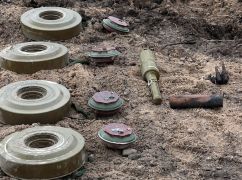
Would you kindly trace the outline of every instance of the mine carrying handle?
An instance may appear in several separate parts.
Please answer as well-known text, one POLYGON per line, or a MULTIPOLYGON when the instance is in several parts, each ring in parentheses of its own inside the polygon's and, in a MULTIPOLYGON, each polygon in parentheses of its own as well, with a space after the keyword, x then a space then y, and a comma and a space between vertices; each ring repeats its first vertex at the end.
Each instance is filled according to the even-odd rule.
POLYGON ((152 101, 153 103, 158 105, 162 103, 161 95, 158 82, 159 76, 159 72, 157 67, 155 63, 155 59, 154 55, 151 50, 142 50, 140 56, 141 68, 141 72, 143 77, 148 83, 148 85, 151 91, 152 97, 152 101))
POLYGON ((171 96, 169 99, 170 107, 174 109, 191 108, 214 108, 223 107, 223 96, 219 95, 183 95, 179 96, 171 96))

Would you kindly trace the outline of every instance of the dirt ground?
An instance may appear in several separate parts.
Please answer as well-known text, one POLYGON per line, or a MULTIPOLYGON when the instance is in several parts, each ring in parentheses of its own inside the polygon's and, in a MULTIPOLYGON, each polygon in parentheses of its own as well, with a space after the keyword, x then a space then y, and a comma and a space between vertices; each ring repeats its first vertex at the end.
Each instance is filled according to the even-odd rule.
MULTIPOLYGON (((125 104, 120 113, 112 117, 104 118, 97 118, 92 114, 90 120, 72 110, 70 115, 55 125, 73 128, 82 134, 86 140, 86 147, 88 154, 92 154, 93 160, 85 164, 86 171, 80 179, 200 179, 242 179, 242 79, 242 2, 235 0, 171 0, 138 1, 114 0, 58 1, 36 0, 32 1, 2 0, 0 4, 0 50, 16 43, 28 41, 21 32, 19 19, 22 13, 34 7, 45 6, 60 6, 70 8, 79 12, 83 17, 83 30, 78 37, 60 42, 69 48, 71 57, 76 59, 83 58, 83 54, 93 46, 105 42, 115 45, 122 52, 122 56, 112 65, 97 67, 93 65, 84 65, 78 64, 58 70, 47 70, 38 72, 32 75, 21 75, 2 69, 0 71, 0 87, 16 81, 30 79, 43 79, 57 82, 65 86, 70 90, 73 102, 77 102, 88 112, 92 111, 87 105, 88 100, 96 91, 107 90, 115 91, 125 100, 125 104), (122 157, 121 152, 108 149, 101 143, 97 136, 97 132, 103 125, 112 122, 122 122, 133 127, 138 137, 138 141, 131 147, 138 150, 135 158, 122 157), (139 61, 139 54, 142 47, 148 47, 155 51, 156 61, 161 73, 159 84, 164 101, 160 107, 152 104, 149 90, 145 81, 141 77, 139 61), (168 99, 169 95, 190 94, 216 94, 224 93, 224 107, 216 110, 202 109, 173 110, 169 106, 168 99), (110 15, 122 18, 130 23, 130 33, 125 35, 114 33, 107 33, 102 30, 101 20, 110 15), (221 64, 219 63, 224 62, 229 72, 230 80, 228 84, 219 86, 211 83, 206 77, 214 71, 214 67, 221 64)), ((15 126, 1 125, 0 130, 0 139, 14 132, 32 126, 30 125, 19 125, 15 126)), ((1 179, 9 179, 9 178, 1 172, 1 179)))

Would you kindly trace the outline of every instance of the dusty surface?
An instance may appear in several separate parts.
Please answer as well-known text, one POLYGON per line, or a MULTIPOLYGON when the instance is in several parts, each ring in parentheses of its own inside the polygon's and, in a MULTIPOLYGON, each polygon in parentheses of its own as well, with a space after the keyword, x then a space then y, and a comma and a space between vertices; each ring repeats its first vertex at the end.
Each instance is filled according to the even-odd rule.
MULTIPOLYGON (((0 87, 19 80, 34 79, 44 79, 60 83, 70 89, 73 101, 78 103, 87 111, 91 111, 87 105, 87 101, 95 92, 103 90, 113 90, 120 94, 126 101, 121 113, 109 118, 96 118, 92 114, 90 119, 86 119, 73 110, 70 116, 57 123, 56 126, 70 127, 78 131, 85 137, 87 153, 94 155, 94 161, 86 163, 85 167, 86 171, 81 179, 242 179, 242 108, 241 104, 242 96, 242 80, 241 76, 242 66, 242 3, 237 0, 211 0, 171 1, 167 0, 141 4, 137 1, 133 4, 126 1, 103 0, 103 1, 88 0, 69 3, 66 1, 51 1, 53 5, 66 6, 77 11, 83 15, 85 28, 79 36, 61 43, 69 47, 71 57, 78 58, 91 47, 104 41, 112 44, 116 44, 122 53, 122 57, 112 65, 99 67, 78 64, 59 70, 41 71, 31 75, 18 75, 12 72, 0 69, 0 87), (138 136, 138 142, 132 147, 138 150, 137 159, 133 160, 122 156, 119 151, 113 151, 105 148, 97 137, 97 130, 109 122, 123 122, 133 127, 138 136), (155 52, 156 58, 161 73, 160 86, 164 100, 161 106, 152 105, 148 87, 140 76, 139 55, 141 47, 151 47, 155 52), (224 93, 224 108, 217 110, 194 109, 186 110, 170 110, 167 99, 169 95, 178 94, 197 94, 203 94, 224 93), (123 18, 131 24, 131 31, 128 35, 108 34, 103 31, 100 24, 101 20, 108 15, 113 15, 123 18), (214 67, 224 61, 230 75, 229 85, 216 86, 206 79, 209 74, 214 72, 214 67)), ((0 1, 0 50, 12 44, 28 41, 21 32, 19 20, 22 13, 34 7, 50 5, 47 0, 23 3, 16 0, 9 3, 0 1)), ((29 125, 20 125, 16 126, 0 125, 0 139, 11 133, 29 127, 29 125)), ((2 173, 2 178, 9 178, 2 173)))

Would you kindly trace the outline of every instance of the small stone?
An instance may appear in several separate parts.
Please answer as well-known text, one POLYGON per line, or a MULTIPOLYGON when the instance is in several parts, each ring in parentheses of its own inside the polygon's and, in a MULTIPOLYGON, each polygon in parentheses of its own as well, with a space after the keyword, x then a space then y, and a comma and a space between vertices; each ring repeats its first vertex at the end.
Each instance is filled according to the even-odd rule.
POLYGON ((112 7, 114 3, 112 0, 106 0, 108 1, 104 1, 103 7, 112 7))
POLYGON ((80 114, 72 114, 70 117, 70 118, 75 119, 79 119, 80 118, 80 114))
POLYGON ((96 30, 102 29, 103 27, 101 23, 97 22, 96 21, 93 25, 93 29, 96 30))
POLYGON ((154 9, 160 6, 156 5, 158 4, 153 3, 152 5, 151 3, 150 9, 154 9))
POLYGON ((154 3, 159 4, 163 3, 162 2, 162 0, 154 0, 154 3))
POLYGON ((131 100, 128 98, 123 97, 123 100, 126 100, 124 101, 129 102, 131 100))
POLYGON ((122 159, 118 158, 115 158, 114 162, 113 160, 114 165, 121 165, 122 163, 122 159))
POLYGON ((139 13, 134 9, 129 9, 126 14, 128 15, 126 16, 130 16, 137 17, 137 16, 139 13))
POLYGON ((135 19, 134 22, 136 23, 140 23, 142 21, 139 19, 135 19))
POLYGON ((236 90, 238 93, 242 93, 242 89, 238 89, 236 90))
POLYGON ((136 160, 142 157, 141 156, 141 155, 136 153, 135 154, 131 154, 127 157, 132 160, 136 160))
POLYGON ((129 95, 130 93, 130 92, 127 88, 124 92, 124 95, 129 95))
POLYGON ((144 168, 141 164, 140 166, 137 166, 138 171, 139 170, 142 170, 144 168))
POLYGON ((138 65, 134 62, 132 62, 128 65, 131 66, 135 66, 138 65))
POLYGON ((154 167, 158 165, 155 161, 151 161, 150 163, 150 167, 154 167))
POLYGON ((212 158, 213 157, 210 156, 206 157, 206 160, 212 160, 212 158))
POLYGON ((122 152, 122 156, 129 156, 129 155, 137 153, 137 151, 138 150, 134 149, 128 148, 130 149, 124 149, 122 152))
POLYGON ((40 125, 37 123, 33 123, 32 126, 35 127, 40 125))
POLYGON ((191 134, 194 132, 193 130, 188 128, 187 131, 190 135, 191 134))
POLYGON ((88 162, 94 162, 94 158, 95 158, 94 154, 90 154, 88 157, 88 162))
POLYGON ((76 76, 76 72, 71 72, 70 71, 69 76, 73 78, 74 77, 76 76))

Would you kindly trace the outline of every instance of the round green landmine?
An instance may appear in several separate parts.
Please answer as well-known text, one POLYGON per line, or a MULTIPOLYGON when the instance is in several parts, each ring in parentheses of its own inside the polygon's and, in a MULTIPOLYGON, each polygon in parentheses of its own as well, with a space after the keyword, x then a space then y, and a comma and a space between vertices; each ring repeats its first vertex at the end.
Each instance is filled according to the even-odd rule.
POLYGON ((64 8, 58 7, 42 7, 40 8, 35 8, 28 11, 24 13, 21 17, 21 25, 23 33, 27 38, 35 40, 64 40, 69 39, 80 34, 81 28, 82 17, 76 12, 72 10, 64 8))
POLYGON ((20 74, 31 74, 41 70, 58 69, 65 67, 68 62, 68 49, 64 46, 60 44, 48 42, 28 42, 24 43, 16 44, 5 49, 0 52, 0 57, 1 67, 8 70, 16 72, 20 74))
POLYGON ((0 165, 2 170, 8 175, 14 178, 21 179, 53 179, 65 176, 70 174, 78 169, 83 166, 86 158, 84 147, 85 141, 82 135, 75 131, 69 128, 58 127, 54 126, 40 126, 26 129, 19 132, 16 132, 4 138, 1 143, 0 160, 0 165))
POLYGON ((26 81, 21 81, 9 84, 0 89, 0 121, 5 124, 9 124, 13 125, 20 124, 30 124, 34 123, 47 124, 45 123, 51 124, 55 123, 61 120, 65 116, 67 115, 70 107, 70 94, 68 90, 63 86, 54 82, 47 81, 43 80, 28 80, 26 81))

